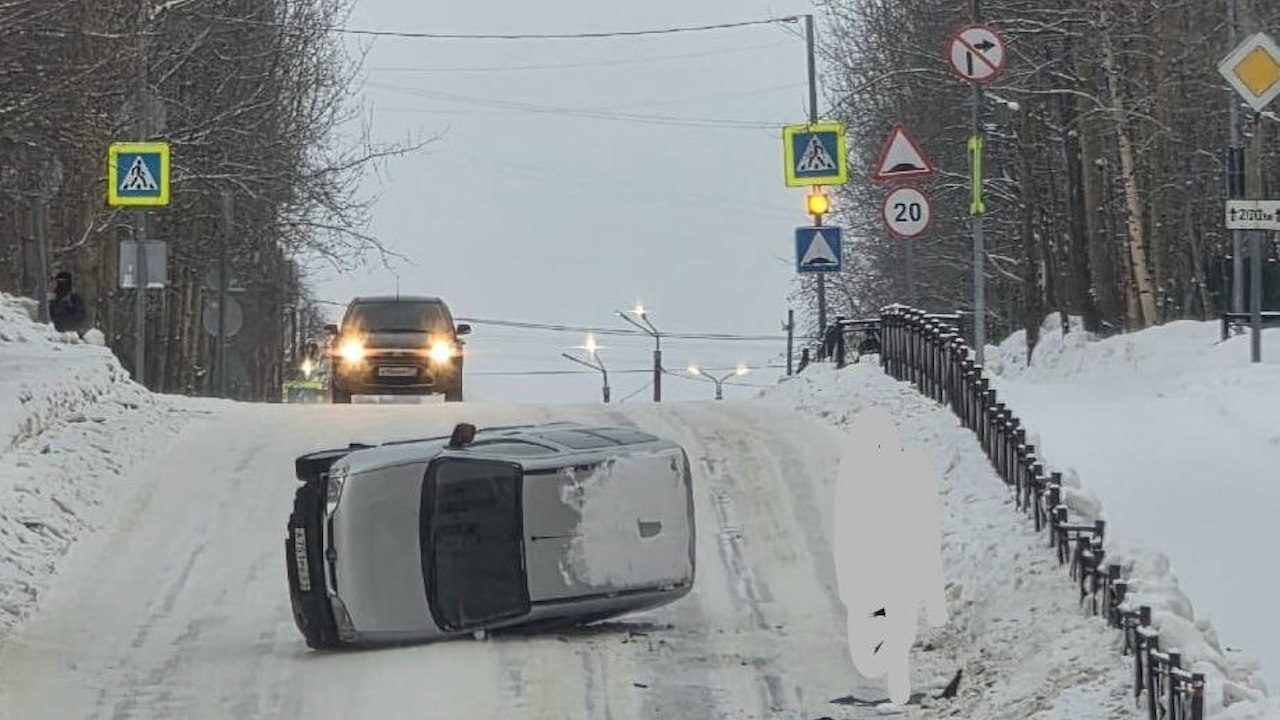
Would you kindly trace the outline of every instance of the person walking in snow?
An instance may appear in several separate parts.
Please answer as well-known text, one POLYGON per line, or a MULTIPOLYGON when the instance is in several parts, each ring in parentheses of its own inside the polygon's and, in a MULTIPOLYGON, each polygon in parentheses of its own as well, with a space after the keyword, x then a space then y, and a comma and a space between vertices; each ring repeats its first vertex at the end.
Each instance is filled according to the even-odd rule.
POLYGON ((61 271, 54 276, 54 292, 49 304, 49 312, 50 318, 56 330, 60 332, 81 332, 85 318, 85 310, 81 296, 74 290, 72 276, 69 271, 61 271))

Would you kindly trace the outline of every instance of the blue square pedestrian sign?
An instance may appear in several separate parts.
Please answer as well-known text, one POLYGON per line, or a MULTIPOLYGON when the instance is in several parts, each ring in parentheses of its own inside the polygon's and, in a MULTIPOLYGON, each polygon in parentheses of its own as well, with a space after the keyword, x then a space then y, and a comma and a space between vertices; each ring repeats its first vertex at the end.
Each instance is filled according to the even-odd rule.
POLYGON ((841 259, 842 233, 839 227, 825 226, 821 227, 801 227, 795 229, 797 273, 837 273, 841 271, 841 259))
POLYGON ((145 207, 168 206, 170 196, 170 156, 168 143, 114 143, 109 147, 108 168, 108 204, 114 207, 140 206, 145 207))
POLYGON ((791 187, 844 184, 848 178, 848 169, 845 125, 838 123, 820 123, 809 125, 792 125, 783 129, 786 186, 791 187))

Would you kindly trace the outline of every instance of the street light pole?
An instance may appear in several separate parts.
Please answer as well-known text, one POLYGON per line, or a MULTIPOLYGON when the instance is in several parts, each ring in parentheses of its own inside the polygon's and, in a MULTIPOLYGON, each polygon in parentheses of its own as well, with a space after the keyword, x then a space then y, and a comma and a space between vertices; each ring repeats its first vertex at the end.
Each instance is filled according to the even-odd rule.
POLYGON ((744 365, 739 365, 735 370, 720 377, 716 377, 708 374, 695 365, 690 365, 687 369, 689 373, 695 377, 702 378, 714 384, 715 388, 715 401, 723 400, 723 384, 732 377, 740 376, 745 374, 750 370, 744 365))
POLYGON ((605 404, 610 403, 610 389, 607 369, 598 353, 599 349, 592 334, 588 333, 586 343, 578 349, 584 349, 590 358, 595 359, 595 364, 588 363, 567 353, 562 353, 562 356, 576 363, 601 372, 603 381, 602 388, 602 399, 605 404))
POLYGON ((596 355, 598 364, 591 364, 567 353, 562 353, 562 357, 576 363, 592 369, 601 372, 603 377, 602 396, 603 402, 607 405, 610 401, 610 387, 609 387, 607 370, 596 355))
POLYGON ((617 316, 654 338, 655 342, 655 348, 653 352, 653 384, 654 394, 653 399, 654 403, 661 402, 661 380, 663 372, 662 365, 661 334, 649 319, 646 311, 643 307, 638 305, 632 312, 637 315, 644 321, 643 325, 629 317, 625 312, 616 311, 617 316))

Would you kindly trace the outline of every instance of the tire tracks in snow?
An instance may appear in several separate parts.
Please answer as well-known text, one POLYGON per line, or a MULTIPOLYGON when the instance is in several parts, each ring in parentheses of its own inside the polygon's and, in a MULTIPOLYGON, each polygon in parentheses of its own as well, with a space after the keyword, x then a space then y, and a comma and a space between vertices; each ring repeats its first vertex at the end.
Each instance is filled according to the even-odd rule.
MULTIPOLYGON (((226 623, 228 616, 215 614, 201 616, 191 620, 170 642, 171 652, 144 674, 135 669, 124 675, 124 687, 103 688, 98 695, 96 718, 108 717, 115 720, 173 712, 181 713, 186 704, 180 687, 173 681, 182 663, 188 659, 207 631, 226 623)), ((130 644, 132 653, 138 653, 148 646, 153 634, 174 631, 167 625, 179 600, 187 591, 195 568, 205 557, 222 518, 238 511, 233 505, 241 495, 237 490, 248 477, 248 470, 267 446, 266 440, 259 439, 235 463, 228 474, 231 486, 198 530, 188 535, 193 540, 174 544, 188 550, 177 570, 167 580, 159 598, 152 602, 145 619, 138 627, 130 644)), ((229 590, 223 588, 209 609, 226 607, 229 590)), ((120 665, 130 664, 128 658, 121 658, 120 665)), ((262 655, 255 655, 255 664, 260 663, 262 655)))
MULTIPOLYGON (((699 577, 700 583, 720 583, 735 615, 717 631, 712 647, 717 651, 722 674, 727 664, 738 665, 737 680, 721 717, 808 718, 834 714, 829 699, 861 690, 869 692, 852 667, 844 641, 844 614, 834 593, 834 566, 827 571, 817 557, 831 557, 821 518, 811 514, 812 500, 795 502, 796 487, 811 484, 812 463, 794 463, 800 438, 790 434, 781 442, 771 427, 809 421, 798 416, 775 414, 764 423, 758 405, 740 413, 727 403, 675 405, 659 409, 648 429, 677 438, 686 445, 694 465, 695 490, 702 501, 698 508, 701 519, 715 518, 714 528, 700 522, 700 537, 714 533, 719 566, 699 577)), ((862 715, 841 714, 845 718, 878 716, 871 710, 862 715)))

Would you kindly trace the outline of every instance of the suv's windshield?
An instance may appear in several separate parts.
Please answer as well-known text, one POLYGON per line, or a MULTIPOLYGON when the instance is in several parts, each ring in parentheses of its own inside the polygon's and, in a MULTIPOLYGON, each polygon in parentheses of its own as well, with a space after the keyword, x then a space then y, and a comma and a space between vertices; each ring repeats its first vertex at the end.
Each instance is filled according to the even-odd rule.
POLYGON ((386 303, 362 303, 354 305, 349 309, 343 324, 344 328, 359 328, 372 332, 448 332, 452 330, 449 316, 441 304, 424 302, 388 302, 386 303))

